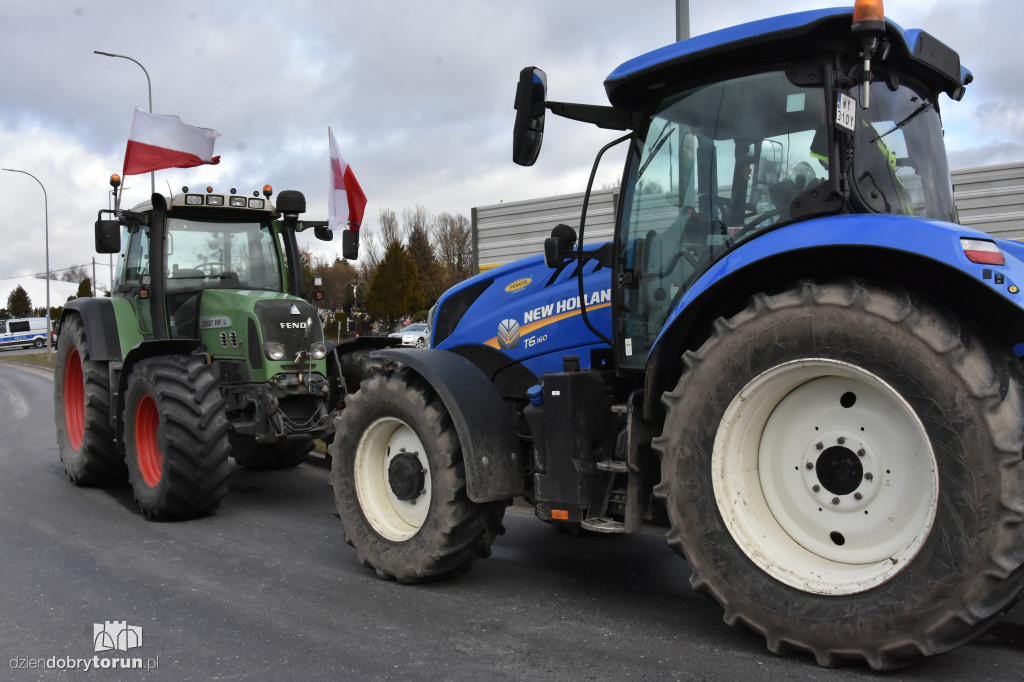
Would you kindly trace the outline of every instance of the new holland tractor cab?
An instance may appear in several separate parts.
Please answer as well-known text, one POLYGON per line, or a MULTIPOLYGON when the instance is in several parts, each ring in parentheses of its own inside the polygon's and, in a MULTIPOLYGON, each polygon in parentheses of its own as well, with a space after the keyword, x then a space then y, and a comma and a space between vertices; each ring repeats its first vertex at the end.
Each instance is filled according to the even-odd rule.
POLYGON ((332 449, 335 496, 346 539, 379 575, 408 583, 455 574, 489 551, 510 498, 524 497, 540 519, 591 533, 635 533, 644 522, 666 522, 668 543, 689 562, 693 586, 721 603, 728 623, 745 625, 764 636, 771 651, 810 651, 824 667, 860 660, 885 669, 951 649, 986 629, 1015 603, 1024 586, 1024 377, 1014 348, 1024 340, 1024 247, 957 225, 939 110, 942 94, 959 101, 972 77, 953 50, 922 30, 905 30, 885 18, 877 0, 849 8, 816 10, 771 18, 680 41, 624 63, 606 78, 608 107, 546 101, 546 76, 535 67, 523 70, 515 98, 514 160, 527 166, 537 160, 546 112, 626 133, 615 142, 627 147, 612 243, 584 244, 584 209, 577 229, 556 225, 540 255, 489 270, 445 293, 433 312, 431 350, 376 352, 382 366, 346 402, 332 449))
MULTIPOLYGON (((130 210, 101 211, 96 224, 96 252, 119 253, 111 297, 77 299, 65 305, 61 319, 61 341, 55 367, 55 426, 60 455, 69 479, 78 485, 107 485, 129 479, 142 512, 153 518, 189 517, 211 512, 225 495, 230 455, 241 465, 259 469, 286 468, 302 462, 317 439, 330 439, 335 431, 331 411, 339 407, 345 392, 338 349, 324 341, 319 314, 304 295, 296 233, 313 226, 319 239, 332 238, 324 223, 300 222, 306 201, 299 191, 283 191, 272 205, 272 187, 264 187, 264 196, 183 190, 169 200, 159 194, 130 210)), ((356 233, 347 231, 343 244, 346 258, 355 258, 356 233)), ((110 183, 117 190, 120 179, 114 175, 110 183)))

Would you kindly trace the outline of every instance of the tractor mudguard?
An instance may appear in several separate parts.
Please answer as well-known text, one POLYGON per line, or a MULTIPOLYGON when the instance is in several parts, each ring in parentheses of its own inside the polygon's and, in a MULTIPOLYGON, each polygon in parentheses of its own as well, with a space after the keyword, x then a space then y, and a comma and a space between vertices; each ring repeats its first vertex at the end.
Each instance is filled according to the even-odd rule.
POLYGON ((121 349, 116 318, 112 300, 108 298, 93 298, 83 297, 66 302, 61 318, 62 323, 71 310, 79 313, 84 325, 85 336, 89 343, 92 361, 121 361, 121 349))
POLYGON ((463 357, 447 351, 422 349, 390 349, 374 352, 371 357, 397 361, 409 367, 427 381, 441 398, 452 417, 462 448, 465 465, 468 497, 474 502, 480 503, 510 498, 523 493, 525 471, 510 407, 501 398, 497 389, 480 369, 463 357))

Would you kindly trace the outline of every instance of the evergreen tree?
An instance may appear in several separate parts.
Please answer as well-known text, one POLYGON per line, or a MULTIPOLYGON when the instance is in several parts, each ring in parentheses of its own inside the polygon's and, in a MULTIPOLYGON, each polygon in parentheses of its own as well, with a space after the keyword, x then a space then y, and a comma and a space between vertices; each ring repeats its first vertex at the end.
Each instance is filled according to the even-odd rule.
POLYGON ((31 300, 26 291, 19 285, 10 293, 7 302, 7 309, 12 317, 25 317, 30 315, 32 311, 32 307, 31 300))
POLYGON ((86 277, 80 281, 76 294, 77 298, 88 297, 92 297, 92 289, 91 278, 86 277))
POLYGON ((446 289, 442 276, 442 272, 434 253, 431 243, 427 221, 418 221, 409 225, 407 231, 407 249, 410 257, 416 265, 418 277, 426 305, 432 305, 446 289))
POLYGON ((385 320, 389 328, 399 319, 416 311, 421 310, 424 304, 422 289, 420 285, 415 264, 404 247, 397 241, 393 241, 388 248, 369 285, 365 300, 367 310, 372 317, 385 320))

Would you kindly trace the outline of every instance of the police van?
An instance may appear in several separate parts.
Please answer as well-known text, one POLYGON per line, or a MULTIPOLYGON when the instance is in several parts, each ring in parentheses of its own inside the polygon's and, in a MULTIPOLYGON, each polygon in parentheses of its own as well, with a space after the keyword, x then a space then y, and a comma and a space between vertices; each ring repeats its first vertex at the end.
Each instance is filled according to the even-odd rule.
POLYGON ((41 348, 46 345, 47 318, 15 318, 0 322, 0 349, 14 348, 31 346, 37 348, 41 348))

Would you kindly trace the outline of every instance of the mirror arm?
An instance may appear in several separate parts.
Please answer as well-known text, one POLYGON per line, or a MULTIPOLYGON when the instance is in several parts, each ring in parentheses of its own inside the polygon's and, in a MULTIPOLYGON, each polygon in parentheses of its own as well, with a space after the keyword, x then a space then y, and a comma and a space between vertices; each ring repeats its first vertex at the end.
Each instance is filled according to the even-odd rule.
POLYGON ((586 123, 590 123, 605 129, 625 131, 635 128, 632 114, 624 110, 609 106, 582 104, 552 101, 547 101, 546 108, 555 115, 586 123))

